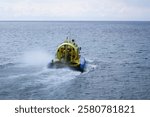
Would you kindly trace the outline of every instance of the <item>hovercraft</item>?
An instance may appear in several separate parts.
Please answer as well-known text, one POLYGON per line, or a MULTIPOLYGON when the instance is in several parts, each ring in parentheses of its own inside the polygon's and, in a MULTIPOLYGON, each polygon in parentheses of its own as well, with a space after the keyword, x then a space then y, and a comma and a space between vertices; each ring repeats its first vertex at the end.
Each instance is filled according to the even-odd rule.
POLYGON ((57 47, 55 59, 54 58, 48 66, 50 68, 58 68, 69 67, 69 68, 83 72, 84 72, 86 63, 85 58, 84 58, 80 55, 81 47, 80 47, 76 44, 74 39, 70 40, 67 38, 66 40, 57 47))

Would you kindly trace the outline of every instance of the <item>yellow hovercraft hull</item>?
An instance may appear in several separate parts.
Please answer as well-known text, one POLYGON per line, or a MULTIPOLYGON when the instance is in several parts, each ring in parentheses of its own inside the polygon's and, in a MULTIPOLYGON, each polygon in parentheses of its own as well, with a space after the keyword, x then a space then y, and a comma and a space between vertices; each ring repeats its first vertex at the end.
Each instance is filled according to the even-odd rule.
POLYGON ((81 48, 79 47, 78 46, 75 42, 76 41, 72 40, 71 41, 67 39, 68 40, 66 40, 58 46, 57 50, 56 51, 56 56, 54 61, 53 59, 49 66, 51 67, 60 68, 67 66, 72 68, 75 69, 82 71, 84 70, 85 64, 86 63, 84 58, 80 56, 80 52, 81 48))

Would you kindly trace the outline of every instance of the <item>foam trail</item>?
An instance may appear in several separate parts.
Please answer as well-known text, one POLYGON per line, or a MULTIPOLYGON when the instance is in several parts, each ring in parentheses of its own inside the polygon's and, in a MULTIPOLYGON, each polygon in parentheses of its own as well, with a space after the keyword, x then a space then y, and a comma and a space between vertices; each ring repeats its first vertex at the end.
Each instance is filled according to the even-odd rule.
POLYGON ((40 65, 44 66, 48 64, 52 59, 52 58, 48 52, 40 49, 41 50, 33 50, 25 52, 22 57, 21 61, 23 64, 35 66, 40 66, 38 65, 42 66, 40 65))
POLYGON ((97 64, 96 60, 91 59, 87 59, 86 57, 86 65, 85 72, 82 74, 85 74, 96 69, 97 68, 97 64))
POLYGON ((77 76, 81 74, 80 72, 71 70, 67 68, 64 68, 60 69, 48 69, 50 70, 46 73, 47 77, 44 78, 47 78, 47 82, 54 82, 52 83, 56 85, 64 82, 67 82, 73 79, 77 76))

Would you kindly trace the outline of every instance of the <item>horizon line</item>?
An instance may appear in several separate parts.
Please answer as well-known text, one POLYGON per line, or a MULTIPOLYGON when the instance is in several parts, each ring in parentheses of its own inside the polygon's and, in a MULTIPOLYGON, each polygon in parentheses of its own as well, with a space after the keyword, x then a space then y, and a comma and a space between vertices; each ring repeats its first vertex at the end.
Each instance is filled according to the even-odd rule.
POLYGON ((0 22, 149 22, 150 20, 0 20, 0 22))

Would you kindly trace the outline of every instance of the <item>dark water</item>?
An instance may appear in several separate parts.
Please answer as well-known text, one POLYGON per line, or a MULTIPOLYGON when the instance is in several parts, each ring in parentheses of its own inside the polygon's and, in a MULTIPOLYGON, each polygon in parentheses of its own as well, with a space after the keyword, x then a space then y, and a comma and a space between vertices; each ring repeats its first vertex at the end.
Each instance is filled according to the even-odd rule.
POLYGON ((0 99, 150 99, 150 22, 0 22, 0 99), (81 56, 84 56, 87 61, 87 65, 86 72, 82 73, 65 68, 61 69, 48 69, 47 65, 55 55, 55 51, 58 44, 64 41, 67 36, 73 38, 82 48, 81 56))

